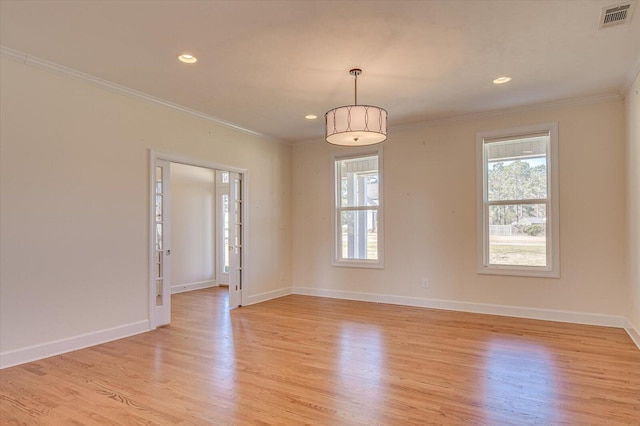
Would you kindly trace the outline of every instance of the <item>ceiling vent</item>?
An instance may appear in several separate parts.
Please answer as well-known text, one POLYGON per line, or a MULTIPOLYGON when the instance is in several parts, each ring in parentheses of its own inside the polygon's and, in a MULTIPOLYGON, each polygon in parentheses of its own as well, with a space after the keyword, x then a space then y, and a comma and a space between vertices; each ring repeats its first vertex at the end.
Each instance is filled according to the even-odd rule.
POLYGON ((624 3, 621 3, 609 6, 602 9, 600 17, 600 23, 599 28, 601 29, 629 22, 632 16, 635 4, 631 2, 624 3))

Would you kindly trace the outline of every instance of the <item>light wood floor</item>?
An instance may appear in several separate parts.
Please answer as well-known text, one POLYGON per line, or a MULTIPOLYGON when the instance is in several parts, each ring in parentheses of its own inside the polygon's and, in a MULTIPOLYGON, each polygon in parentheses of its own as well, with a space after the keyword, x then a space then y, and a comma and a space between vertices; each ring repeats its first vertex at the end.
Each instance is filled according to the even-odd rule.
POLYGON ((481 425, 640 425, 640 353, 624 330, 299 296, 291 296, 226 312, 226 289, 207 289, 173 296, 173 324, 156 331, 0 371, 0 424, 101 425, 212 425, 233 424, 404 425, 408 424, 481 425))

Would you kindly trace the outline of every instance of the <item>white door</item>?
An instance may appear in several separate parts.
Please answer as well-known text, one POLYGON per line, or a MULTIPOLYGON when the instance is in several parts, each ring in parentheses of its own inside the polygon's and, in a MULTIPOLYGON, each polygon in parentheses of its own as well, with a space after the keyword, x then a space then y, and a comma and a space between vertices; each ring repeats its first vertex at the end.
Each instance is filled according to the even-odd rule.
POLYGON ((230 310, 241 305, 241 296, 243 275, 242 266, 242 243, 243 239, 242 230, 242 192, 243 188, 240 174, 233 172, 229 172, 229 231, 229 293, 228 302, 230 310))
POLYGON ((155 309, 154 318, 155 326, 162 326, 170 323, 171 317, 171 307, 170 258, 170 211, 169 207, 170 197, 170 162, 156 159, 155 164, 153 195, 154 199, 155 211, 153 223, 153 230, 155 242, 153 253, 154 258, 153 269, 151 276, 154 281, 155 297, 155 309))
POLYGON ((216 171, 216 258, 217 280, 218 284, 229 284, 229 218, 229 172, 223 171, 216 171))

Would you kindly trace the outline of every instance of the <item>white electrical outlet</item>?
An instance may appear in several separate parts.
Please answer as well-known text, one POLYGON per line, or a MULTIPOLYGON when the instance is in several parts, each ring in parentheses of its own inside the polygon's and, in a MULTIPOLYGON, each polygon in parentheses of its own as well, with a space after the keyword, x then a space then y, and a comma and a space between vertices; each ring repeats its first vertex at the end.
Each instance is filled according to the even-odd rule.
POLYGON ((422 287, 424 288, 428 288, 429 286, 429 280, 427 278, 423 278, 422 283, 422 287))

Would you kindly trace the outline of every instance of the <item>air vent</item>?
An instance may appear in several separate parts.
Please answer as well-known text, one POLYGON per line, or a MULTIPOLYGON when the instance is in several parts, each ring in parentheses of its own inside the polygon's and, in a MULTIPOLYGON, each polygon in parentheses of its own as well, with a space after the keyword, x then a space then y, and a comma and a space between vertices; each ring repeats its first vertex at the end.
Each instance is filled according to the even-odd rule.
POLYGON ((632 16, 635 3, 627 2, 629 3, 621 3, 603 8, 601 12, 599 29, 601 29, 616 25, 623 24, 630 21, 632 16))

